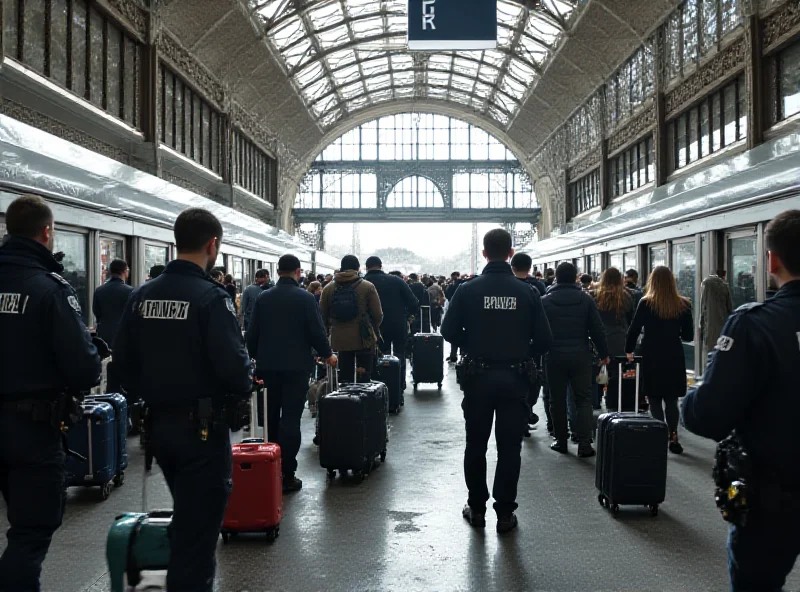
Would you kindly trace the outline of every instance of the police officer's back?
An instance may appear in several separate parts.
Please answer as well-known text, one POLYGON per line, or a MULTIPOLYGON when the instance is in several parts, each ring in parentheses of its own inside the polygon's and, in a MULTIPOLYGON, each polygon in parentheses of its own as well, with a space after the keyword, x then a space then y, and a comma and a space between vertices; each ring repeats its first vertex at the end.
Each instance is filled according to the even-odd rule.
POLYGON ((216 260, 222 235, 221 223, 209 212, 194 208, 182 212, 176 220, 174 231, 178 258, 168 264, 162 274, 134 291, 125 312, 113 347, 115 364, 119 364, 124 386, 142 397, 150 409, 152 450, 162 470, 175 502, 170 543, 171 551, 167 583, 168 590, 210 591, 213 585, 215 548, 229 493, 231 473, 231 452, 228 428, 222 410, 228 396, 240 400, 247 398, 251 387, 250 360, 245 348, 233 305, 224 288, 206 275, 216 260))
POLYGON ((454 346, 464 347, 467 357, 467 376, 461 379, 464 396, 463 407, 466 423, 465 476, 470 497, 462 515, 474 526, 485 525, 485 505, 489 498, 486 482, 485 452, 492 425, 492 416, 496 414, 498 461, 493 492, 494 508, 498 515, 498 532, 507 532, 515 527, 516 491, 520 468, 521 441, 527 425, 526 401, 530 380, 536 376, 530 363, 532 346, 535 354, 547 352, 552 338, 538 292, 515 278, 507 261, 513 252, 510 234, 503 229, 494 229, 484 236, 484 256, 489 260, 481 276, 462 284, 455 293, 440 332, 454 346))
POLYGON ((64 393, 90 390, 100 375, 100 359, 82 317, 75 291, 59 274, 63 268, 52 255, 54 231, 52 211, 42 199, 34 196, 22 196, 10 204, 6 213, 6 224, 9 234, 0 248, 0 488, 6 501, 11 529, 5 551, 0 559, 0 591, 39 591, 39 575, 53 534, 61 524, 65 456, 59 424, 62 420, 59 402, 64 400, 64 393))
POLYGON ((719 441, 735 430, 742 447, 751 458, 752 474, 743 476, 750 492, 747 497, 751 506, 745 527, 734 525, 729 540, 731 590, 780 590, 800 551, 800 539, 796 536, 800 525, 800 454, 798 450, 797 420, 800 415, 798 388, 800 381, 800 209, 781 213, 766 228, 765 241, 769 256, 769 270, 780 287, 776 295, 762 304, 753 303, 739 308, 729 317, 710 356, 701 385, 687 394, 683 401, 683 420, 687 429, 702 436, 719 441))
POLYGON ((100 286, 96 288, 92 305, 93 313, 97 321, 97 336, 104 340, 109 345, 113 342, 118 326, 128 300, 133 288, 126 283, 129 273, 129 268, 126 262, 118 259, 111 262, 108 269, 110 277, 100 286))

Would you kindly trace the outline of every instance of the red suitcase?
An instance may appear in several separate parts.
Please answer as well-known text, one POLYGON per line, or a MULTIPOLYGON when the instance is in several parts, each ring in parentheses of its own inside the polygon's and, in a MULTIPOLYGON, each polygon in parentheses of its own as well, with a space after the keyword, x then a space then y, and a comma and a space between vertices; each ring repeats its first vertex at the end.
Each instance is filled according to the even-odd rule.
MULTIPOLYGON (((281 457, 280 448, 277 444, 266 442, 266 425, 264 429, 265 438, 250 438, 232 446, 232 455, 233 459, 232 476, 233 485, 226 510, 221 531, 224 543, 228 541, 230 535, 241 533, 265 533, 270 542, 278 536, 280 523, 283 515, 281 457)), ((255 436, 257 428, 257 392, 253 396, 252 403, 250 433, 255 436)), ((261 389, 264 404, 263 409, 267 408, 266 389, 261 389)))

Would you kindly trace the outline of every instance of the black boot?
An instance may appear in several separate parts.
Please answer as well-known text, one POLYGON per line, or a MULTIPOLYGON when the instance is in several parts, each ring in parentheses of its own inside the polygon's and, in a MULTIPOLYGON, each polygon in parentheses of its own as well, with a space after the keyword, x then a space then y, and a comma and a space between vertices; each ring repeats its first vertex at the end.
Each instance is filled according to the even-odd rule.
POLYGON ((290 474, 285 474, 283 477, 283 482, 282 489, 283 493, 289 493, 299 491, 302 487, 302 480, 295 477, 294 473, 290 474))
POLYGON ((533 426, 537 425, 539 421, 539 417, 536 413, 532 412, 531 412, 529 417, 528 424, 532 426, 533 426))
POLYGON ((498 514, 496 529, 498 533, 503 534, 510 532, 518 527, 518 522, 515 514, 512 512, 508 514, 498 514))
POLYGON ((566 441, 561 440, 556 440, 550 445, 550 449, 557 452, 564 454, 568 453, 568 446, 566 441))
POLYGON ((477 510, 472 508, 467 504, 464 507, 462 511, 462 515, 467 521, 471 526, 481 528, 485 527, 486 523, 485 516, 485 509, 481 512, 477 510))

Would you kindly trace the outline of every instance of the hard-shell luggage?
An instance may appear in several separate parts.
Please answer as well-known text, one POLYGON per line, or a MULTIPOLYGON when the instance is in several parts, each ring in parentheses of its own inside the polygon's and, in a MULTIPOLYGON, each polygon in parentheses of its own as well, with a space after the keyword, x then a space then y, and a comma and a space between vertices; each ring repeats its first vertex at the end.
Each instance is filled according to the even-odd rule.
MULTIPOLYGON (((413 358, 412 377, 415 391, 419 383, 436 383, 441 390, 444 377, 444 339, 440 334, 429 333, 418 333, 413 336, 413 358)), ((430 324, 430 307, 421 306, 423 325, 427 316, 429 328, 430 324)))
MULTIPOLYGON (((657 515, 659 506, 665 499, 666 487, 668 430, 665 423, 646 415, 637 413, 609 412, 598 417, 597 432, 598 442, 596 468, 596 486, 599 491, 598 499, 602 506, 610 509, 614 515, 618 514, 620 505, 641 505, 649 508, 653 516, 657 515)), ((641 358, 635 358, 636 368, 635 391, 635 408, 638 408, 639 390, 639 371, 641 358)), ((619 361, 620 377, 627 362, 626 357, 614 358, 619 361)), ((622 381, 619 381, 618 404, 622 408, 622 381)))
POLYGON ((128 466, 127 437, 127 427, 129 424, 129 409, 126 397, 121 394, 113 393, 111 394, 93 395, 86 398, 96 401, 110 403, 115 409, 118 444, 117 452, 118 456, 118 472, 123 472, 128 466))
POLYGON ((387 433, 388 393, 387 387, 382 383, 376 382, 348 384, 339 388, 337 373, 329 368, 328 375, 331 382, 328 395, 319 401, 318 408, 319 429, 318 436, 320 465, 328 470, 329 477, 334 477, 337 470, 344 474, 350 469, 363 479, 373 468, 378 457, 385 462, 388 438, 387 433))
MULTIPOLYGON (((227 543, 230 535, 241 533, 264 533, 270 542, 278 536, 280 523, 283 515, 282 490, 281 449, 277 444, 267 442, 267 428, 264 427, 264 438, 250 438, 232 446, 232 477, 233 485, 224 517, 221 532, 223 541, 227 543)), ((261 388, 252 395, 250 435, 254 436, 257 429, 256 414, 258 406, 257 399, 262 399, 263 409, 267 409, 267 389, 261 388)))
POLYGON ((375 370, 376 380, 385 384, 388 390, 388 407, 390 413, 399 413, 402 405, 402 367, 399 358, 390 353, 382 356, 377 360, 375 370))
POLYGON ((111 592, 125 592, 132 589, 164 590, 170 554, 170 528, 173 514, 173 510, 159 510, 147 512, 147 483, 150 466, 146 466, 143 483, 142 512, 136 513, 127 513, 117 516, 108 533, 106 549, 106 555, 109 571, 111 592))
POLYGON ((90 398, 82 403, 83 417, 68 430, 67 435, 68 448, 76 454, 67 456, 66 471, 66 486, 100 486, 103 501, 108 498, 115 485, 121 485, 124 481, 124 472, 119 465, 120 458, 118 428, 118 417, 112 404, 94 400, 90 398))

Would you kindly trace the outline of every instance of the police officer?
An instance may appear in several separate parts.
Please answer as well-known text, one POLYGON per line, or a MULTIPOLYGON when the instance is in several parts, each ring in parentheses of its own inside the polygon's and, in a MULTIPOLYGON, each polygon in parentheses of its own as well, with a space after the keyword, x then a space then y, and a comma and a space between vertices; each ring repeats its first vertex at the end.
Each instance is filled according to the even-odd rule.
POLYGON ((233 305, 224 288, 207 276, 218 256, 223 230, 219 220, 206 210, 192 207, 177 216, 174 228, 177 259, 169 263, 162 274, 134 291, 123 316, 113 348, 124 386, 143 398, 150 410, 150 435, 152 451, 162 470, 174 501, 167 589, 175 592, 212 590, 215 570, 215 549, 231 486, 231 451, 228 426, 224 422, 223 405, 228 395, 239 401, 248 398, 252 385, 250 359, 245 348, 233 305))
POLYGON ((800 459, 798 452, 796 426, 800 411, 798 388, 800 370, 800 210, 791 210, 779 215, 768 224, 765 234, 769 271, 779 287, 777 294, 763 304, 753 303, 742 306, 729 317, 711 354, 702 384, 683 398, 683 419, 685 427, 696 434, 719 441, 726 437, 735 429, 742 446, 752 461, 752 493, 746 497, 751 508, 744 526, 732 525, 728 541, 729 571, 732 592, 781 590, 800 552, 800 459))
MULTIPOLYGON (((104 284, 96 288, 93 299, 92 308, 97 323, 96 327, 97 335, 109 345, 113 342, 122 315, 133 288, 126 283, 129 275, 129 268, 127 262, 117 258, 108 265, 109 277, 104 284)), ((107 367, 107 392, 115 393, 120 391, 116 368, 113 361, 107 367)))
POLYGON ((552 338, 538 292, 515 278, 507 261, 514 253, 510 234, 502 229, 495 229, 485 234, 483 255, 488 261, 481 276, 462 284, 454 294, 441 329, 442 336, 455 347, 460 346, 465 350, 470 370, 462 380, 464 395, 462 404, 466 425, 465 476, 469 497, 462 514, 472 526, 485 527, 486 503, 490 498, 486 482, 486 452, 495 414, 498 458, 493 490, 494 508, 497 514, 497 531, 503 534, 517 527, 516 508, 517 483, 519 478, 521 443, 527 424, 526 400, 530 383, 528 372, 523 372, 531 356, 545 354, 552 338))
POLYGON ((54 217, 48 205, 38 196, 26 195, 15 199, 8 207, 5 220, 8 235, 0 249, 0 400, 0 489, 6 502, 9 522, 8 544, 0 560, 0 591, 38 591, 41 567, 50 545, 52 536, 61 524, 64 504, 65 454, 58 410, 66 392, 86 391, 96 384, 101 371, 100 358, 83 321, 75 290, 59 275, 64 267, 53 257, 54 217))

